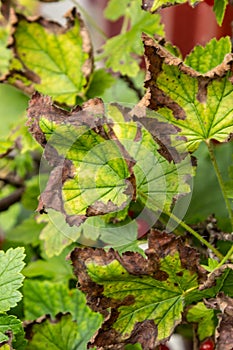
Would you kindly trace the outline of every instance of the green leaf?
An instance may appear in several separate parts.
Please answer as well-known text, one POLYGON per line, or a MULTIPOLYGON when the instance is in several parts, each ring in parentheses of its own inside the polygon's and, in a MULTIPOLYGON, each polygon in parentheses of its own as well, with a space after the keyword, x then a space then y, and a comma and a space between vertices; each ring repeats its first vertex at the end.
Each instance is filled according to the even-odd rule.
POLYGON ((205 47, 199 45, 195 46, 194 50, 186 57, 184 63, 199 72, 203 74, 207 73, 209 71, 217 66, 223 62, 225 56, 231 52, 231 42, 230 37, 222 37, 219 41, 215 37, 207 43, 205 47))
POLYGON ((211 272, 218 266, 219 262, 216 260, 212 258, 208 258, 208 265, 200 265, 203 267, 209 272, 211 272))
POLYGON ((215 331, 216 321, 214 317, 215 317, 214 310, 212 309, 207 308, 203 302, 200 302, 190 308, 187 313, 187 318, 188 322, 191 322, 198 323, 198 326, 197 331, 200 341, 204 340, 204 339, 213 335, 215 331))
POLYGON ((92 58, 91 60, 92 51, 90 41, 83 23, 78 15, 74 10, 67 15, 68 20, 67 29, 56 23, 40 19, 34 20, 28 20, 21 15, 19 17, 14 36, 14 47, 17 53, 16 59, 25 65, 17 70, 17 75, 14 71, 16 61, 12 65, 12 72, 9 80, 11 84, 15 84, 19 79, 25 87, 22 89, 31 91, 35 89, 45 94, 52 96, 54 100, 71 105, 75 105, 77 96, 83 99, 85 94, 86 88, 92 69, 92 58), (38 37, 43 38, 38 41, 38 37))
POLYGON ((224 18, 225 12, 228 2, 228 0, 215 0, 214 3, 214 7, 213 9, 215 13, 218 25, 221 26, 224 18))
POLYGON ((125 350, 142 350, 142 348, 140 344, 138 343, 134 344, 128 344, 125 346, 125 350))
POLYGON ((191 151, 196 150, 202 141, 208 142, 212 139, 222 142, 227 141, 233 130, 233 114, 231 106, 233 91, 230 68, 232 64, 232 60, 231 55, 227 55, 223 63, 212 70, 203 75, 191 68, 184 65, 180 59, 173 56, 160 45, 148 37, 145 37, 145 50, 148 63, 148 67, 150 78, 146 83, 148 88, 148 92, 143 101, 144 105, 155 110, 163 116, 157 120, 169 122, 180 129, 179 135, 186 140, 187 147, 191 151), (156 65, 160 67, 159 71, 151 68, 156 65))
POLYGON ((1 131, 1 137, 5 139, 9 134, 12 130, 13 125, 20 120, 20 123, 22 123, 22 118, 23 114, 26 110, 28 103, 28 98, 20 91, 9 85, 1 84, 0 87, 0 102, 1 100, 0 109, 1 131))
POLYGON ((114 84, 116 80, 112 75, 108 73, 103 69, 99 69, 94 71, 89 87, 86 93, 86 96, 88 99, 96 97, 102 97, 103 93, 104 95, 105 90, 109 89, 114 84))
POLYGON ((16 242, 21 242, 25 244, 39 245, 39 236, 42 229, 44 228, 45 224, 43 223, 38 224, 35 219, 34 214, 33 216, 27 219, 23 220, 20 224, 13 228, 8 231, 6 237, 8 240, 16 242))
POLYGON ((70 265, 66 260, 67 255, 70 251, 70 246, 69 249, 64 249, 62 253, 58 256, 56 256, 49 258, 45 256, 45 258, 30 262, 24 269, 23 272, 24 276, 30 278, 41 277, 55 281, 61 281, 59 280, 67 281, 73 277, 72 269, 70 265))
POLYGON ((105 18, 115 21, 122 16, 124 16, 125 15, 130 4, 131 0, 110 0, 109 2, 108 0, 107 6, 104 11, 105 18))
POLYGON ((56 255, 60 255, 63 250, 68 246, 75 241, 77 241, 80 236, 80 230, 76 226, 70 227, 66 222, 64 217, 61 213, 54 211, 50 209, 48 212, 49 213, 48 218, 48 223, 43 229, 40 234, 40 238, 44 243, 43 247, 46 254, 49 258, 56 255))
MULTIPOLYGON (((126 32, 109 39, 104 46, 104 51, 101 57, 106 59, 106 67, 111 69, 115 72, 119 72, 123 75, 127 75, 134 78, 138 73, 140 68, 138 62, 132 55, 142 56, 143 52, 143 46, 141 42, 141 36, 142 32, 146 33, 152 37, 155 33, 159 35, 164 35, 163 27, 160 23, 160 17, 158 14, 152 15, 141 10, 141 0, 133 0, 124 3, 122 10, 119 10, 120 2, 116 6, 116 1, 110 3, 109 6, 117 7, 116 17, 123 12, 122 11, 126 6, 127 8, 126 16, 130 17, 131 24, 130 29, 126 32)), ((109 14, 109 9, 106 13, 109 14)))
POLYGON ((24 264, 23 260, 25 256, 24 252, 24 248, 20 247, 13 249, 12 247, 5 252, 0 250, 0 311, 2 312, 7 311, 11 308, 15 306, 21 300, 22 296, 18 290, 21 286, 24 278, 22 274, 20 273, 23 268, 24 264))
POLYGON ((11 315, 1 314, 0 317, 0 343, 4 342, 9 340, 9 337, 6 332, 12 332, 13 337, 12 340, 12 346, 13 344, 15 350, 21 350, 25 349, 26 342, 24 338, 24 331, 23 329, 21 320, 17 319, 15 316, 11 315))
POLYGON ((48 281, 26 280, 23 289, 24 298, 25 318, 28 320, 33 320, 46 314, 51 316, 51 319, 55 319, 57 314, 61 312, 65 313, 69 312, 72 316, 73 320, 77 321, 82 338, 91 337, 93 334, 101 324, 102 320, 102 315, 92 312, 86 305, 86 301, 84 295, 76 289, 68 289, 65 283, 62 282, 56 283, 48 281))
POLYGON ((33 325, 32 330, 32 336, 25 350, 61 350, 69 350, 86 349, 87 344, 92 334, 88 332, 88 326, 87 322, 81 326, 76 322, 74 322, 71 315, 64 315, 59 318, 55 322, 48 319, 45 319, 42 323, 33 325))
MULTIPOLYGON (((97 295, 95 291, 99 291, 98 296, 100 303, 98 307, 101 312, 107 311, 111 308, 109 321, 105 328, 101 330, 102 338, 114 331, 114 335, 120 342, 130 338, 131 343, 137 342, 141 330, 144 335, 148 332, 155 341, 154 346, 170 336, 175 326, 180 323, 184 304, 185 295, 189 293, 189 289, 195 289, 198 285, 196 273, 183 267, 188 263, 192 270, 197 262, 194 251, 181 252, 185 247, 179 245, 172 234, 165 240, 166 233, 152 232, 149 241, 149 250, 145 252, 147 259, 136 253, 126 253, 121 256, 112 250, 105 252, 101 250, 96 251, 90 248, 73 250, 71 257, 75 272, 79 280, 81 288, 86 294, 92 308, 96 309, 97 295), (181 254, 187 254, 189 261, 180 260, 181 254), (150 325, 146 331, 146 324, 150 325), (140 322, 140 328, 136 325, 140 322), (153 333, 156 327, 156 335, 153 333), (138 338, 133 338, 138 334, 138 338)), ((144 342, 142 348, 148 348, 144 342)), ((112 339, 113 345, 116 339, 112 339)))

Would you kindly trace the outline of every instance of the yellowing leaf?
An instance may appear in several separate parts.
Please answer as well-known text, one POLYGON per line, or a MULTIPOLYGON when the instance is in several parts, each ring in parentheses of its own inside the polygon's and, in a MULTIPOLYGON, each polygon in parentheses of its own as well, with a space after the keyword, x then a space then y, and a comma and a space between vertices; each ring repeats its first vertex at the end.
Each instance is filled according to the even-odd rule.
POLYGON ((85 93, 90 75, 92 71, 92 48, 87 30, 78 14, 74 10, 69 13, 67 20, 67 27, 65 28, 56 23, 40 18, 36 20, 28 20, 22 15, 18 16, 18 21, 15 27, 13 48, 16 60, 13 61, 11 67, 11 75, 8 79, 10 83, 15 85, 28 92, 33 91, 35 89, 53 97, 56 101, 70 105, 75 105, 77 97, 84 98, 85 93), (17 72, 14 69, 16 64, 19 65, 17 72))

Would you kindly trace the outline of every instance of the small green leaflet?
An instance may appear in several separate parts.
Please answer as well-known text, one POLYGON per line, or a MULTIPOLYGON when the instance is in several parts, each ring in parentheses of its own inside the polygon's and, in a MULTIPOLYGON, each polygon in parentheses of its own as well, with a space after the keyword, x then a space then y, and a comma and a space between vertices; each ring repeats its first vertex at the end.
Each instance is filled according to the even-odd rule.
POLYGON ((16 249, 10 248, 6 252, 0 250, 0 312, 8 311, 11 308, 17 305, 17 303, 21 300, 22 296, 18 290, 22 285, 24 277, 21 272, 24 266, 23 260, 25 256, 24 252, 24 248, 20 247, 14 248, 16 249))
POLYGON ((214 7, 213 9, 215 13, 218 25, 221 26, 223 21, 225 12, 228 2, 228 0, 215 0, 214 3, 214 7))
MULTIPOLYGON (((144 37, 145 53, 148 62, 149 78, 146 83, 147 93, 141 103, 156 111, 164 117, 156 117, 161 121, 166 121, 177 127, 179 131, 179 135, 185 139, 187 146, 190 151, 196 150, 202 141, 208 142, 212 139, 222 142, 228 141, 230 135, 233 131, 233 118, 232 103, 233 92, 231 66, 232 68, 233 60, 232 54, 228 53, 221 64, 216 67, 205 74, 202 74, 192 68, 187 66, 178 58, 173 56, 159 44, 151 39, 147 36, 144 37), (161 67, 158 70, 151 68, 156 66, 161 67)), ((211 52, 214 46, 223 53, 228 46, 227 40, 214 41, 207 46, 206 50, 200 50, 196 49, 188 58, 188 62, 192 62, 195 66, 200 54, 203 67, 208 68, 207 62, 204 65, 204 57, 209 60, 208 50, 211 52)))
POLYGON ((190 308, 187 313, 187 318, 188 322, 193 322, 198 324, 197 332, 199 337, 200 341, 204 340, 204 339, 213 335, 215 331, 216 321, 214 311, 215 310, 207 308, 203 302, 200 302, 190 308))
POLYGON ((80 17, 73 9, 67 16, 67 27, 65 28, 54 22, 43 19, 31 20, 27 20, 23 15, 18 15, 18 21, 15 27, 13 48, 15 53, 15 58, 10 67, 11 74, 8 80, 12 85, 17 84, 21 80, 22 89, 27 92, 31 92, 35 89, 45 94, 52 96, 57 102, 64 103, 68 105, 75 105, 77 97, 84 98, 90 75, 92 71, 92 49, 87 30, 80 17), (17 73, 14 72, 17 64, 17 73), (37 40, 39 36, 42 40, 37 40), (23 62, 23 67, 20 63, 23 62))
POLYGON ((137 75, 140 69, 137 58, 136 60, 133 55, 141 56, 143 53, 143 46, 141 40, 141 35, 143 32, 152 36, 155 34, 163 36, 164 34, 163 27, 160 21, 160 17, 158 14, 154 15, 141 11, 141 0, 137 0, 125 1, 120 3, 116 0, 109 1, 109 4, 105 11, 107 18, 114 20, 123 15, 130 20, 130 29, 114 37, 109 39, 103 48, 103 53, 100 58, 106 58, 106 67, 111 69, 116 72, 133 77, 137 75), (116 13, 111 11, 116 8, 116 13), (120 8, 121 4, 124 5, 120 8))

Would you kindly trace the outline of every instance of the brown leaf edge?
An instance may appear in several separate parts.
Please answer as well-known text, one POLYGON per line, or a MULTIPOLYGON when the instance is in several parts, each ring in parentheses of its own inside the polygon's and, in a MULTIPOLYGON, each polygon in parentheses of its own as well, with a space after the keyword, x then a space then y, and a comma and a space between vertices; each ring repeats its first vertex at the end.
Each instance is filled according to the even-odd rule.
MULTIPOLYGON (((183 73, 193 78, 197 78, 199 90, 197 97, 201 103, 205 101, 208 84, 213 80, 219 78, 224 77, 228 72, 233 70, 233 54, 227 54, 222 63, 206 73, 202 74, 190 67, 185 65, 183 61, 179 58, 174 56, 168 51, 164 47, 165 42, 162 40, 158 41, 149 37, 145 34, 142 34, 142 39, 144 43, 144 56, 145 56, 147 72, 145 82, 145 86, 147 89, 146 93, 142 99, 138 104, 137 108, 142 111, 147 107, 155 111, 165 106, 171 109, 176 119, 185 119, 186 117, 184 110, 158 87, 156 83, 158 77, 162 70, 163 63, 177 67, 183 73)), ((232 82, 233 78, 232 76, 228 79, 232 82)))
MULTIPOLYGON (((146 251, 147 259, 138 253, 132 252, 123 253, 121 257, 116 250, 110 249, 107 253, 104 249, 84 248, 76 248, 71 252, 70 257, 74 270, 74 274, 77 276, 79 289, 86 294, 87 303, 95 312, 99 312, 103 314, 105 318, 101 328, 97 332, 90 342, 89 347, 97 346, 97 349, 110 349, 120 345, 123 341, 121 334, 116 331, 113 326, 119 315, 119 307, 125 305, 130 305, 133 301, 129 294, 124 300, 119 300, 108 298, 103 295, 104 287, 92 281, 87 272, 87 263, 92 262, 98 265, 107 265, 114 260, 119 261, 122 266, 131 274, 139 277, 145 275, 150 276, 161 281, 166 280, 168 276, 165 272, 160 270, 160 260, 168 255, 172 255, 178 252, 180 257, 182 266, 193 273, 197 273, 200 280, 206 279, 206 273, 203 268, 199 265, 199 256, 195 249, 186 245, 180 237, 156 230, 151 230, 148 241, 149 247, 146 251)), ((146 321, 136 323, 132 332, 126 340, 124 340, 124 344, 134 344, 138 342, 142 344, 143 349, 154 349, 155 345, 160 344, 156 342, 157 334, 157 327, 152 320, 144 320, 146 321)))
POLYGON ((233 331, 232 333, 233 327, 233 299, 228 296, 223 293, 225 292, 221 292, 217 294, 216 298, 209 299, 208 301, 205 301, 206 306, 213 309, 222 311, 218 315, 219 322, 215 334, 215 338, 216 350, 232 350, 233 346, 233 331))
MULTIPOLYGON (((135 198, 136 189, 135 180, 133 169, 135 162, 117 138, 113 130, 113 125, 112 121, 106 118, 104 105, 102 100, 98 98, 91 99, 84 103, 82 107, 78 106, 71 111, 67 111, 60 108, 55 105, 50 97, 41 94, 37 92, 32 95, 27 112, 28 112, 28 118, 27 125, 31 134, 42 147, 45 148, 44 155, 50 166, 55 167, 51 172, 46 188, 40 196, 39 203, 37 210, 42 213, 49 208, 62 212, 71 226, 76 225, 78 226, 86 220, 88 216, 101 215, 123 209, 127 203, 123 203, 120 208, 116 207, 110 200, 107 204, 98 201, 87 208, 85 215, 67 215, 65 211, 62 195, 62 187, 66 180, 73 178, 74 174, 73 165, 71 161, 59 155, 57 151, 50 142, 47 142, 46 138, 40 127, 40 119, 45 116, 48 121, 54 122, 58 125, 70 125, 77 127, 84 125, 93 130, 107 140, 114 140, 127 163, 130 175, 128 179, 125 180, 127 185, 126 194, 133 199, 135 198), (104 126, 108 126, 108 132, 104 126)), ((126 113, 126 122, 130 120, 126 113)), ((76 140, 70 140, 70 146, 76 140)))
MULTIPOLYGON (((154 13, 163 8, 165 8, 176 5, 180 4, 179 2, 175 3, 175 4, 168 1, 170 0, 164 1, 164 4, 163 4, 154 11, 151 11, 154 3, 157 0, 142 0, 142 9, 146 10, 144 11, 149 11, 153 13, 154 13)), ((201 1, 196 1, 196 3, 200 2, 201 1)))
POLYGON ((32 95, 35 90, 33 84, 40 84, 40 77, 27 67, 24 63, 23 59, 20 58, 17 49, 15 38, 15 33, 17 29, 19 22, 24 20, 30 23, 37 23, 43 27, 48 31, 52 33, 60 35, 64 34, 69 31, 73 27, 75 23, 75 19, 78 19, 80 26, 80 34, 82 38, 82 51, 88 54, 88 58, 84 64, 82 68, 82 72, 86 80, 86 85, 87 87, 93 68, 93 50, 89 33, 87 28, 79 13, 77 11, 75 7, 69 11, 65 14, 66 22, 66 26, 64 27, 60 24, 54 21, 46 19, 42 17, 27 17, 22 14, 16 13, 11 8, 11 14, 10 18, 11 26, 11 35, 9 39, 9 43, 8 48, 12 50, 13 58, 19 61, 23 68, 22 70, 13 69, 8 72, 0 81, 7 82, 13 78, 15 74, 16 74, 23 79, 17 78, 13 84, 17 88, 21 90, 28 95, 32 95), (28 84, 24 84, 23 81, 25 78, 32 83, 28 84))

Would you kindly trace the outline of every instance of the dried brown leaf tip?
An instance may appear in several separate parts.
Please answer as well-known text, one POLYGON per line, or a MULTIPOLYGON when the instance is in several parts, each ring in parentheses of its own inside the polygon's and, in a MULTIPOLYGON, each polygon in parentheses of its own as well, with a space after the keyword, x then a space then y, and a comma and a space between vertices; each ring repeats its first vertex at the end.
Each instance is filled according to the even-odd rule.
POLYGON ((226 295, 222 292, 217 294, 216 298, 208 300, 205 304, 210 308, 216 309, 222 311, 218 315, 219 321, 218 328, 217 326, 215 337, 216 346, 216 350, 232 350, 233 346, 233 299, 226 295))
POLYGON ((105 321, 90 345, 100 348, 103 343, 107 346, 118 346, 122 343, 141 343, 144 349, 154 349, 155 346, 168 339, 175 326, 181 322, 181 315, 183 308, 183 293, 190 288, 196 286, 199 270, 198 263, 198 257, 193 249, 183 244, 172 234, 152 230, 149 237, 149 248, 146 252, 147 259, 137 253, 127 252, 121 256, 112 249, 106 251, 102 249, 83 248, 76 248, 71 254, 71 258, 74 268, 74 272, 78 279, 79 287, 86 295, 88 305, 95 311, 101 312, 105 317, 105 321), (169 320, 171 311, 173 315, 173 321, 169 320))

